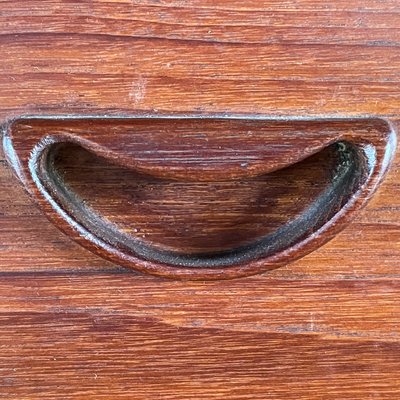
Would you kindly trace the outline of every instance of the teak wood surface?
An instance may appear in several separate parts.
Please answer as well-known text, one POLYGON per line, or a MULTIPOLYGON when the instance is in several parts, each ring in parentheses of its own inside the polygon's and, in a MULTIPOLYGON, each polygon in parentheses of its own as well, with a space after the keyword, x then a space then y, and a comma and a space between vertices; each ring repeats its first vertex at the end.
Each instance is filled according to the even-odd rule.
MULTIPOLYGON (((231 280, 185 282, 144 275, 115 265, 87 251, 58 230, 33 203, 2 153, 0 170, 0 399, 19 399, 397 399, 400 395, 400 166, 397 152, 388 173, 368 205, 354 216, 353 222, 330 242, 306 256, 282 268, 259 275, 231 280)), ((16 1, 0 1, 0 121, 5 131, 12 121, 29 116, 61 120, 65 117, 123 117, 131 115, 210 114, 266 116, 320 120, 366 118, 388 121, 395 130, 400 129, 400 4, 398 0, 277 1, 273 0, 103 1, 16 1)), ((106 168, 87 154, 73 148, 60 154, 60 167, 68 171, 79 169, 81 159, 107 174, 91 175, 85 170, 81 181, 70 180, 70 185, 93 198, 95 184, 104 189, 118 170, 106 168)), ((184 244, 189 250, 202 244, 201 237, 191 242, 189 234, 184 244)), ((104 209, 108 197, 99 189, 98 205, 104 209)), ((155 225, 152 235, 170 245, 155 225)), ((318 165, 329 166, 329 148, 326 156, 318 165)), ((246 228, 245 238, 259 233, 246 228)), ((312 178, 319 169, 313 168, 305 175, 312 178)), ((157 206, 157 198, 142 190, 157 206)), ((244 200, 236 191, 236 204, 244 200)), ((252 194, 255 186, 243 186, 252 194)))

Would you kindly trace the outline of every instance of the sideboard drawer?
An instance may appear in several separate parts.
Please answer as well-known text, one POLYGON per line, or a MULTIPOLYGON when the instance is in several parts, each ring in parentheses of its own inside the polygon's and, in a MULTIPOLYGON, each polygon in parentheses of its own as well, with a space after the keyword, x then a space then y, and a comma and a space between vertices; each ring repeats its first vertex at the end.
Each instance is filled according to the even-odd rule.
POLYGON ((398 399, 400 392, 400 310, 400 168, 396 138, 400 125, 400 6, 398 0, 276 1, 272 0, 104 1, 0 1, 0 112, 2 140, 0 159, 0 397, 4 399, 348 399, 398 399))

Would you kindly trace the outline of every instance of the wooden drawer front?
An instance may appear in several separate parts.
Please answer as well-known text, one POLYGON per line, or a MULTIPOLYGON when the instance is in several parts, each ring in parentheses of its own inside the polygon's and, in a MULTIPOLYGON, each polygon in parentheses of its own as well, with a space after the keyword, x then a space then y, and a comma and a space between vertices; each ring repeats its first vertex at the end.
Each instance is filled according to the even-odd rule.
MULTIPOLYGON (((0 395, 1 399, 296 399, 395 399, 399 397, 400 253, 400 165, 396 149, 388 173, 366 207, 355 215, 353 222, 328 243, 289 265, 255 276, 231 280, 201 281, 179 281, 146 275, 116 265, 88 251, 59 231, 37 208, 12 171, 9 154, 0 153, 0 395)), ((378 119, 389 124, 396 134, 400 126, 400 30, 400 5, 398 0, 277 1, 273 0, 104 1, 19 0, 0 2, 0 120, 5 133, 15 121, 28 117, 61 120, 68 118, 114 118, 155 115, 239 115, 300 120, 343 119, 378 119)))

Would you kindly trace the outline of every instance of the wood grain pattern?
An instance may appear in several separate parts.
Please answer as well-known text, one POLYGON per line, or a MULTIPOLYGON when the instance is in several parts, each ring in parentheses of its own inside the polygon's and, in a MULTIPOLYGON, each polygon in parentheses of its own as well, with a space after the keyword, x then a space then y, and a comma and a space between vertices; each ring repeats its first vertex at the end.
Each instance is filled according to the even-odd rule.
POLYGON ((12 122, 6 131, 3 140, 4 151, 15 174, 51 221, 69 236, 93 252, 117 264, 159 276, 186 279, 228 279, 251 275, 282 266, 309 253, 328 241, 349 222, 368 201, 382 182, 394 156, 397 134, 393 125, 381 119, 320 119, 316 120, 256 118, 240 116, 182 116, 176 115, 102 119, 84 118, 23 118, 12 122), (85 173, 89 164, 89 178, 85 173))
MULTIPOLYGON (((289 266, 259 276, 224 282, 177 282, 143 276, 119 268, 89 253, 63 235, 35 208, 2 158, 0 164, 0 381, 0 397, 7 399, 323 399, 395 399, 399 397, 399 358, 400 163, 397 155, 386 179, 363 213, 331 242, 289 266)), ((136 112, 220 112, 323 117, 328 115, 382 117, 400 126, 399 102, 399 0, 278 1, 273 0, 103 1, 21 1, 0 1, 0 122, 26 115, 118 115, 136 112)))

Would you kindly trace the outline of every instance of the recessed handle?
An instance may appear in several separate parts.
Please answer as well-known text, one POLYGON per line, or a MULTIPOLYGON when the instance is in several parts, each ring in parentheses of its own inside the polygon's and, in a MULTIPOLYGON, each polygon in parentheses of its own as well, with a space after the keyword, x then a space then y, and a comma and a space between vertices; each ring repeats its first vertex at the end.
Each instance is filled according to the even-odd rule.
POLYGON ((367 118, 308 119, 235 116, 155 116, 111 118, 21 118, 10 123, 4 136, 4 149, 10 164, 26 188, 49 218, 70 237, 97 254, 118 264, 155 275, 185 279, 224 279, 254 274, 281 266, 312 251, 333 237, 369 199, 382 180, 395 152, 396 135, 390 123, 381 119, 367 118))

